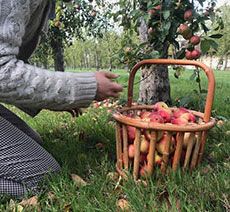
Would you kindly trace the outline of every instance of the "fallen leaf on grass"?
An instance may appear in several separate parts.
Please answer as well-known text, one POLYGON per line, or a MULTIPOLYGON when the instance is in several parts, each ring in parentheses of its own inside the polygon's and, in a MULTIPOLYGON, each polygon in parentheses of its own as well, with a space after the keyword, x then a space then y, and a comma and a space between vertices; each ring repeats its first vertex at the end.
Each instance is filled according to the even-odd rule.
POLYGON ((20 205, 26 207, 24 208, 32 207, 36 207, 36 210, 39 211, 40 211, 40 207, 38 202, 37 199, 38 198, 36 194, 35 196, 34 196, 27 200, 23 200, 18 204, 20 205))
POLYGON ((109 172, 107 175, 107 179, 114 182, 118 179, 119 176, 117 172, 109 172))
POLYGON ((75 174, 71 174, 72 179, 76 184, 78 187, 81 183, 82 186, 84 186, 88 185, 88 183, 82 179, 82 178, 75 174))
POLYGON ((129 202, 125 199, 119 199, 116 204, 117 208, 117 212, 123 211, 130 212, 131 212, 131 206, 129 202))
POLYGON ((22 212, 23 211, 23 207, 21 205, 17 205, 16 207, 16 205, 14 201, 15 200, 10 199, 9 208, 10 206, 10 212, 16 212, 16 211, 18 212, 22 212))
POLYGON ((51 190, 48 194, 48 199, 53 201, 54 199, 55 201, 56 197, 55 195, 51 190))
POLYGON ((120 184, 121 186, 123 182, 122 179, 122 178, 120 175, 118 181, 116 184, 114 190, 115 191, 121 192, 122 188, 121 190, 120 184))
POLYGON ((71 203, 67 203, 69 204, 65 204, 63 208, 64 211, 69 212, 71 207, 71 203))
POLYGON ((202 174, 200 175, 205 175, 211 173, 212 171, 212 167, 210 165, 206 165, 208 166, 202 168, 200 172, 202 174))

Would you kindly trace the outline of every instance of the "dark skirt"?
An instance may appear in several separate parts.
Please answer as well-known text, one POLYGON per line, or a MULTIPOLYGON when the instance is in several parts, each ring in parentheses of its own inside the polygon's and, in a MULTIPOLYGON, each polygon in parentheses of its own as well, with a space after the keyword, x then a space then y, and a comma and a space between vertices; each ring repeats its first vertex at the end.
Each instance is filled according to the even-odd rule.
POLYGON ((43 180, 46 175, 59 171, 60 167, 56 160, 39 144, 42 142, 41 136, 31 128, 21 119, 13 113, 4 107, 5 106, 0 105, 0 195, 22 196, 30 192, 36 193, 39 192, 39 183, 43 180))

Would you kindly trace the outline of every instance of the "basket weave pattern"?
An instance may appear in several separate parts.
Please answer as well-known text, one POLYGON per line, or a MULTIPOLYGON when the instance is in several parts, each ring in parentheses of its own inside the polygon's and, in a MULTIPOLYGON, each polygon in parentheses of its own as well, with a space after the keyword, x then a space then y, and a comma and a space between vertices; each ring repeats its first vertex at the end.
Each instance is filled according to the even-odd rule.
POLYGON ((215 120, 211 116, 211 111, 213 100, 215 84, 213 73, 207 66, 197 61, 177 60, 152 59, 142 61, 135 66, 131 72, 129 80, 128 91, 128 101, 127 106, 114 113, 113 116, 116 121, 116 137, 117 159, 116 168, 120 175, 126 176, 124 170, 128 170, 131 164, 134 179, 138 179, 140 172, 140 149, 141 135, 144 130, 148 130, 151 134, 149 144, 149 157, 147 166, 147 170, 150 175, 153 173, 156 166, 154 157, 156 150, 157 138, 158 134, 164 132, 166 135, 166 140, 163 154, 162 155, 162 161, 160 165, 161 172, 164 174, 169 166, 174 170, 180 167, 184 170, 188 168, 192 169, 200 165, 207 137, 208 131, 215 125, 215 120), (196 111, 188 110, 195 116, 198 121, 197 123, 186 125, 181 125, 167 124, 148 122, 141 120, 128 117, 124 114, 137 114, 144 111, 148 111, 152 112, 154 109, 153 105, 140 105, 132 106, 134 76, 139 68, 147 64, 165 64, 188 65, 192 65, 197 66, 204 70, 208 78, 209 84, 204 113, 196 111), (134 144, 135 148, 134 159, 131 163, 128 156, 128 135, 127 126, 132 126, 136 128, 135 133, 135 140, 134 144), (184 134, 190 132, 189 141, 185 153, 183 163, 181 163, 181 157, 184 134), (174 138, 176 133, 178 137, 176 143, 174 152, 170 152, 170 147, 173 136, 174 138))

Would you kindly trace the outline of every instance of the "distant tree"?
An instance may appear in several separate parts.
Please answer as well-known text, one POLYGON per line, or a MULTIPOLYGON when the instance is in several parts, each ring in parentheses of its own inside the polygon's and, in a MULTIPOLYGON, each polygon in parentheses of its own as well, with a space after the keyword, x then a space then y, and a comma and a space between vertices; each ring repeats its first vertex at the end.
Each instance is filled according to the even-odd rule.
POLYGON ((228 65, 228 61, 230 54, 230 6, 225 5, 220 8, 224 24, 224 28, 220 30, 220 33, 224 36, 221 38, 216 40, 217 43, 219 47, 217 53, 216 53, 219 57, 219 63, 217 67, 218 69, 221 68, 221 70, 226 70, 226 69, 228 65))
POLYGON ((74 0, 70 3, 66 4, 59 0, 56 4, 56 8, 55 11, 56 17, 50 21, 49 28, 47 36, 42 39, 40 46, 35 55, 32 61, 36 61, 35 57, 46 63, 46 56, 51 55, 54 61, 54 67, 56 71, 64 71, 64 59, 63 55, 64 47, 68 47, 72 45, 73 39, 81 39, 83 40, 89 37, 103 36, 103 30, 105 30, 107 26, 107 20, 106 13, 101 13, 103 7, 105 6, 103 2, 99 1, 92 1, 82 0, 75 3, 74 0))

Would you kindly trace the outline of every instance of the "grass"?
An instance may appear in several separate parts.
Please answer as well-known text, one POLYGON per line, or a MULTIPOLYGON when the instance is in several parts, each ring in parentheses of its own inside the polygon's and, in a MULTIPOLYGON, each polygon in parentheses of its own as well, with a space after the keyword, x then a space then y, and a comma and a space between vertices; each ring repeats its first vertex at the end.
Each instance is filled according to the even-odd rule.
MULTIPOLYGON (((113 181, 106 176, 110 172, 115 172, 116 153, 115 134, 114 122, 110 113, 105 109, 99 109, 89 108, 88 112, 73 121, 68 113, 60 112, 52 112, 44 110, 37 116, 33 119, 16 109, 15 107, 8 106, 14 111, 32 127, 40 133, 44 140, 43 147, 49 151, 57 160, 62 165, 62 171, 51 180, 47 180, 43 182, 43 188, 38 196, 38 200, 41 211, 74 211, 89 212, 100 211, 105 212, 112 211, 117 211, 116 206, 117 199, 123 198, 127 199, 132 207, 132 211, 140 212, 155 211, 169 211, 167 201, 169 200, 172 207, 172 211, 176 211, 176 202, 180 201, 180 207, 181 211, 230 211, 230 137, 229 133, 230 126, 230 122, 226 121, 224 125, 214 127, 209 133, 204 155, 201 166, 197 169, 190 173, 178 171, 163 177, 158 171, 151 178, 147 178, 148 186, 146 189, 142 184, 137 184, 130 179, 123 185, 122 184, 115 190, 117 181, 113 181), (77 187, 71 178, 71 174, 76 174, 83 178, 89 185, 77 187), (97 143, 102 143, 103 147, 99 148, 97 143), (50 198, 50 192, 55 196, 50 198)), ((215 99, 213 107, 213 116, 222 116, 229 120, 230 117, 230 107, 228 107, 229 97, 229 84, 230 72, 226 72, 214 71, 216 82, 216 88, 215 99)), ((174 78, 171 70, 170 75, 172 100, 174 104, 178 104, 179 100, 190 93, 197 88, 197 83, 188 79, 193 72, 187 69, 184 74, 178 79, 174 78)), ((0 197, 0 211, 10 211, 10 197, 0 197)), ((118 82, 127 87, 128 78, 128 74, 121 69, 116 71, 120 76, 118 82)), ((187 106, 197 108, 199 100, 197 96, 193 96, 187 104, 187 106)), ((202 87, 207 86, 206 76, 202 75, 202 87)), ((137 99, 138 93, 138 83, 134 90, 134 98, 137 99)), ((126 99, 126 95, 127 89, 125 89, 120 99, 126 99)), ((14 199, 16 205, 20 203, 21 199, 14 199)), ((25 210, 26 211, 36 211, 36 207, 25 210)), ((139 77, 138 73, 136 81, 139 77)))

